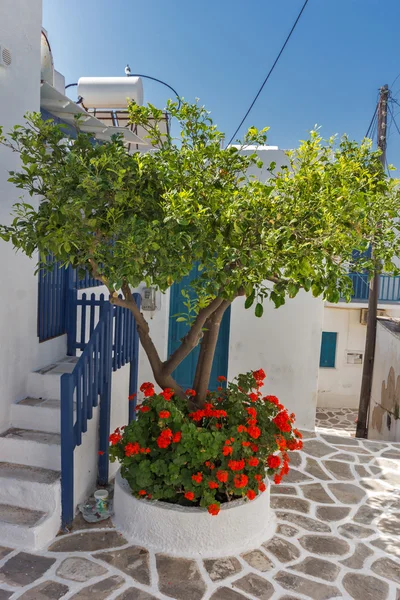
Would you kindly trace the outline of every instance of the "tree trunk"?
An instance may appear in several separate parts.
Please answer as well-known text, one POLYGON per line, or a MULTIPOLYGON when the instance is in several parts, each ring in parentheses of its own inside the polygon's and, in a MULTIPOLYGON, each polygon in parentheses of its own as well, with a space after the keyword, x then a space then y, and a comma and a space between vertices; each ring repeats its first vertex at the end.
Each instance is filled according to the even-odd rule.
POLYGON ((201 347, 194 380, 194 388, 196 392, 196 405, 201 408, 205 402, 210 379, 215 351, 218 339, 221 321, 226 310, 232 302, 225 300, 208 319, 206 324, 207 330, 204 335, 201 343, 201 347))

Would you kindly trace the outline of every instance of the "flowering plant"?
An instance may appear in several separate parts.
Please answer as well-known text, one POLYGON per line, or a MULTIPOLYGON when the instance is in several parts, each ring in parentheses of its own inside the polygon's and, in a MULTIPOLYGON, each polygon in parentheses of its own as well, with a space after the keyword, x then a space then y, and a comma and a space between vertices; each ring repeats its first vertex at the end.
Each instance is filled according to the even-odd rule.
MULTIPOLYGON (((140 388, 146 398, 137 408, 137 419, 125 427, 119 428, 110 436, 110 457, 112 461, 119 460, 121 464, 121 474, 128 482, 135 497, 161 500, 182 505, 207 507, 210 514, 217 515, 222 503, 245 497, 250 501, 266 490, 265 475, 273 476, 275 483, 280 483, 282 478, 289 470, 289 456, 287 452, 302 448, 301 433, 293 427, 295 416, 289 413, 275 396, 262 396, 260 389, 264 384, 265 372, 261 369, 239 376, 225 387, 225 377, 219 377, 219 386, 217 392, 207 392, 207 400, 203 407, 191 412, 186 401, 175 396, 173 390, 167 388, 157 395, 152 383, 144 383, 140 388)), ((193 389, 185 391, 188 397, 196 395, 193 389)))

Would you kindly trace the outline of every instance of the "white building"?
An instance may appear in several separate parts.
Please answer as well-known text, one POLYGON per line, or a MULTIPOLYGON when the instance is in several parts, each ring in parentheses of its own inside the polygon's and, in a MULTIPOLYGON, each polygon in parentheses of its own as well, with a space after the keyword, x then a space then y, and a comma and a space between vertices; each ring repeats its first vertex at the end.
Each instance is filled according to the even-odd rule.
MULTIPOLYGON (((61 494, 60 478, 61 460, 60 377, 75 371, 76 357, 67 356, 67 337, 63 329, 38 337, 38 315, 46 315, 50 312, 38 297, 38 278, 34 275, 35 261, 15 252, 10 244, 1 241, 0 277, 3 285, 3 297, 0 307, 0 395, 0 532, 2 543, 27 548, 38 548, 52 538, 60 527, 61 494)), ((261 319, 256 318, 252 310, 245 310, 242 298, 235 301, 227 318, 220 346, 218 369, 223 369, 230 379, 247 370, 263 368, 268 374, 265 390, 278 396, 283 404, 297 414, 297 426, 305 428, 313 428, 317 396, 318 362, 323 315, 323 302, 302 291, 278 311, 268 304, 261 319)), ((2 0, 0 7, 0 47, 8 50, 4 56, 9 64, 0 66, 0 105, 1 123, 5 131, 23 122, 25 112, 42 110, 65 123, 72 123, 74 113, 84 110, 65 97, 63 77, 57 73, 51 80, 51 63, 43 37, 41 46, 41 0, 2 0)), ((99 425, 99 407, 82 408, 81 401, 77 400, 78 411, 84 420, 88 414, 87 431, 77 420, 74 435, 75 442, 82 432, 82 443, 76 447, 73 460, 66 463, 69 469, 74 462, 73 480, 74 484, 73 506, 84 500, 95 486, 98 473, 99 425)), ((177 287, 158 295, 155 310, 147 312, 153 337, 163 359, 167 357, 179 333, 171 320, 177 287)), ((0 223, 9 223, 13 204, 18 201, 20 193, 8 180, 8 170, 19 170, 19 156, 1 145, 0 150, 0 223)), ((130 372, 127 364, 112 374, 111 429, 128 422, 128 395, 130 372)), ((102 124, 107 116, 93 113, 84 115, 86 129, 101 139, 106 139, 116 130, 102 124)), ((267 169, 273 160, 279 166, 287 161, 284 152, 274 147, 261 147, 257 151, 265 166, 260 176, 268 177, 267 169)), ((139 351, 139 381, 153 379, 146 356, 139 351)), ((83 294, 95 293, 97 300, 105 288, 78 289, 76 295, 81 304, 83 294)), ((125 129, 126 142, 140 145, 140 137, 125 129)), ((54 289, 58 294, 62 289, 60 279, 54 289)), ((74 415, 71 396, 71 426, 74 415)), ((30 202, 37 205, 38 199, 33 197, 30 202)), ((78 307, 78 320, 82 308, 78 307)))
MULTIPOLYGON (((325 303, 323 311, 323 330, 322 334, 318 388, 318 406, 328 408, 348 408, 357 409, 359 404, 362 373, 365 347, 368 288, 365 275, 353 274, 353 280, 354 294, 352 302, 348 303, 342 301, 337 304, 325 303)), ((400 318, 400 290, 399 285, 400 279, 384 275, 381 279, 379 302, 379 314, 396 318, 400 318)))

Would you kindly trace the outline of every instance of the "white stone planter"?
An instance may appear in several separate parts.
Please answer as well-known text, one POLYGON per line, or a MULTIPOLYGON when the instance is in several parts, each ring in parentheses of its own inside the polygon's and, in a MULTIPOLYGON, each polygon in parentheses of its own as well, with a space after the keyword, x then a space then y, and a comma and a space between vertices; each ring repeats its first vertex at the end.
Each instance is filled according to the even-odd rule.
POLYGON ((116 475, 114 502, 114 524, 130 541, 157 551, 179 556, 192 557, 214 557, 235 554, 257 547, 273 535, 275 528, 274 514, 270 509, 270 487, 253 501, 239 500, 222 505, 220 513, 216 516, 211 516, 206 509, 195 507, 183 507, 159 501, 140 500, 132 496, 129 485, 121 476, 120 471, 116 475))

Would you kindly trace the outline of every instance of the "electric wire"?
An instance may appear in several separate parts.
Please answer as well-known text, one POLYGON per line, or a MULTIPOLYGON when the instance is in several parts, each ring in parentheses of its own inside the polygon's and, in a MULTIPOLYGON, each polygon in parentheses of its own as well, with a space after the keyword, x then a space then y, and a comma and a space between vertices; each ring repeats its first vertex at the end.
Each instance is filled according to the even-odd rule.
POLYGON ((272 66, 253 100, 237 128, 231 138, 227 145, 230 145, 253 108, 264 87, 272 74, 292 35, 307 5, 309 0, 305 0, 305 1, 290 31, 275 60, 272 66))

